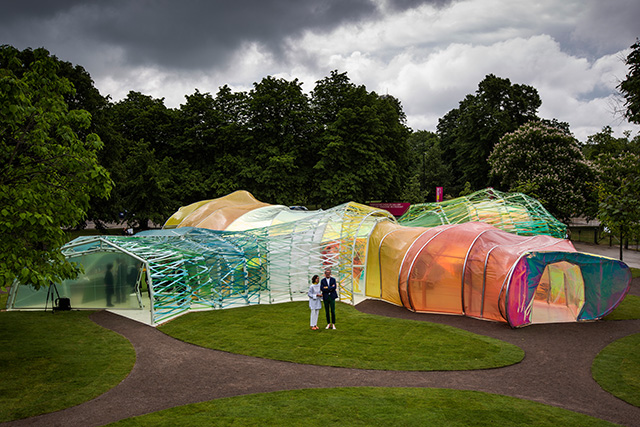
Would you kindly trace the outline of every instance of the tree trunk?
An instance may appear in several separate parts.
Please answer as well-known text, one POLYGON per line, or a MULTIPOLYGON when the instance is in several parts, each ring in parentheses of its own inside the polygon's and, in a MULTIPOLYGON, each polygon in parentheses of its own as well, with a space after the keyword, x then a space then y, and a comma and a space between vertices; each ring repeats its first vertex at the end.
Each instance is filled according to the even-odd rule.
POLYGON ((623 258, 623 232, 621 228, 620 235, 620 259, 622 262, 623 258))

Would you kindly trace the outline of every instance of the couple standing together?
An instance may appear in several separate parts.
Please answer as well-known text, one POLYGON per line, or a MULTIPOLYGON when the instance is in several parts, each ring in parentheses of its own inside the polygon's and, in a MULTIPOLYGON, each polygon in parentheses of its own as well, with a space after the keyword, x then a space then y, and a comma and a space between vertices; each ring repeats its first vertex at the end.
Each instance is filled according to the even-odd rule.
POLYGON ((327 268, 324 272, 325 276, 320 282, 317 274, 313 276, 311 285, 308 292, 309 300, 309 306, 311 310, 310 325, 312 330, 319 329, 317 325, 318 316, 323 302, 327 321, 326 329, 336 329, 335 324, 335 301, 338 297, 337 290, 337 283, 335 278, 331 277, 331 270, 327 268))

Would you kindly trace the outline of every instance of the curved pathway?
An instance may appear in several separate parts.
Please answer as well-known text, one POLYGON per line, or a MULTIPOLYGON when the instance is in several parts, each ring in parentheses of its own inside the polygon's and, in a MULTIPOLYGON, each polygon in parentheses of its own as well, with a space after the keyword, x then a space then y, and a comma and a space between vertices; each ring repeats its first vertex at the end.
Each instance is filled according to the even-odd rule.
MULTIPOLYGON (((5 424, 13 426, 99 426, 122 419, 185 404, 238 395, 307 388, 363 386, 394 387, 429 387, 484 391, 518 397, 564 408, 628 426, 640 426, 640 408, 630 405, 602 390, 591 376, 590 369, 593 359, 602 348, 621 337, 640 332, 640 320, 536 325, 514 330, 502 324, 455 316, 417 314, 381 301, 367 300, 355 307, 362 312, 445 324, 506 341, 521 347, 527 353, 521 363, 507 367, 487 370, 420 372, 363 370, 304 365, 250 357, 202 348, 176 340, 151 327, 105 311, 96 312, 90 317, 98 324, 119 333, 131 341, 136 351, 136 363, 129 376, 117 386, 95 399, 67 409, 5 424)), ((634 279, 633 293, 638 294, 640 279, 634 279)))

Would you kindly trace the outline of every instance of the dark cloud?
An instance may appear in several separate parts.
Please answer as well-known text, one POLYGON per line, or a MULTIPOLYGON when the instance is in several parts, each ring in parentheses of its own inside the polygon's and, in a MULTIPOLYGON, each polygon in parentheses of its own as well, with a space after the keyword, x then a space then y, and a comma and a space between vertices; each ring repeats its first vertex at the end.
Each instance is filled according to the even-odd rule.
POLYGON ((584 50, 596 55, 610 54, 618 51, 621 45, 626 47, 631 46, 640 35, 640 3, 636 0, 619 0, 615 1, 594 1, 587 10, 585 19, 581 21, 572 34, 574 41, 583 45, 584 50))
POLYGON ((40 0, 24 0, 20 1, 5 2, 2 6, 2 12, 0 15, 0 25, 5 26, 16 21, 30 20, 35 19, 48 19, 57 14, 69 10, 74 6, 86 3, 82 0, 58 0, 54 1, 40 0))
POLYGON ((338 0, 319 3, 312 1, 263 1, 241 0, 225 3, 202 1, 148 1, 133 2, 123 1, 105 3, 106 6, 92 6, 87 18, 83 23, 83 33, 104 43, 124 48, 130 63, 153 63, 172 68, 185 68, 202 67, 221 62, 245 43, 254 41, 272 52, 278 52, 283 39, 309 28, 330 28, 346 21, 364 19, 376 11, 373 5, 365 0, 349 2, 347 7, 343 7, 338 0))
MULTIPOLYGON (((62 37, 78 45, 87 44, 124 51, 126 62, 136 65, 156 64, 166 68, 190 69, 205 68, 225 63, 229 56, 247 43, 256 43, 263 49, 281 59, 285 40, 294 40, 307 30, 328 31, 346 23, 356 25, 381 13, 373 0, 246 0, 224 1, 189 0, 175 1, 171 0, 59 1, 40 1, 26 0, 4 7, 0 21, 15 29, 17 23, 28 28, 20 42, 35 47, 43 46, 49 48, 48 43, 57 44, 56 38, 62 37)), ((397 0, 388 2, 387 6, 396 11, 415 7, 426 2, 440 6, 447 4, 448 0, 397 0)))
POLYGON ((432 0, 428 1, 422 0, 393 0, 388 2, 388 7, 395 11, 403 11, 408 9, 412 9, 420 6, 424 4, 430 4, 436 7, 443 7, 448 5, 454 1, 452 0, 432 0))

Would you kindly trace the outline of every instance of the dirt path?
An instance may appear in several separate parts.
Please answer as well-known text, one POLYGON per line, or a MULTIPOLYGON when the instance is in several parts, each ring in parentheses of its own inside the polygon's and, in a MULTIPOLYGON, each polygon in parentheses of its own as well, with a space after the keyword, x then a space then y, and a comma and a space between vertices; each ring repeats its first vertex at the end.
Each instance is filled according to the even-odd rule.
MULTIPOLYGON (((132 342, 138 359, 130 375, 117 386, 93 400, 61 411, 4 424, 14 426, 99 426, 122 419, 184 404, 238 395, 307 388, 362 386, 429 387, 475 390, 514 396, 564 408, 628 426, 640 426, 640 409, 624 402, 603 391, 591 377, 590 369, 593 359, 602 348, 621 337, 640 332, 640 320, 537 325, 515 330, 501 324, 454 316, 417 314, 381 301, 367 300, 355 307, 360 311, 373 314, 446 324, 506 341, 522 347, 526 354, 525 359, 519 364, 503 368, 471 371, 433 372, 379 371, 312 366, 255 358, 202 348, 176 340, 151 327, 105 311, 96 312, 90 317, 98 324, 119 333, 132 342)), ((633 293, 638 294, 640 280, 634 279, 633 293)))

